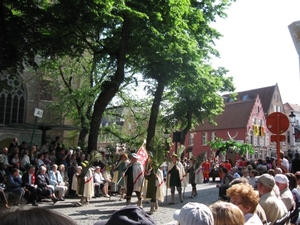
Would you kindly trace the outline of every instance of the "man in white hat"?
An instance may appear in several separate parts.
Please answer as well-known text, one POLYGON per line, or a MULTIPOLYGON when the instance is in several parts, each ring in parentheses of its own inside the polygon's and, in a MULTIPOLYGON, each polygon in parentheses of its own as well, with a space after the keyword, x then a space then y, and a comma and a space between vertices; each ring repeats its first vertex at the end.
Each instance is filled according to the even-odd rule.
POLYGON ((128 166, 124 174, 125 177, 127 178, 126 183, 126 205, 130 205, 129 204, 131 200, 132 193, 134 190, 138 199, 138 206, 142 206, 142 198, 141 191, 143 186, 144 176, 144 169, 142 165, 138 160, 138 156, 135 152, 130 155, 130 159, 131 163, 128 166))
POLYGON ((293 195, 289 188, 289 181, 286 175, 282 174, 276 174, 274 178, 277 186, 278 186, 280 193, 281 200, 282 200, 285 205, 288 211, 293 209, 295 205, 295 201, 294 200, 293 195))

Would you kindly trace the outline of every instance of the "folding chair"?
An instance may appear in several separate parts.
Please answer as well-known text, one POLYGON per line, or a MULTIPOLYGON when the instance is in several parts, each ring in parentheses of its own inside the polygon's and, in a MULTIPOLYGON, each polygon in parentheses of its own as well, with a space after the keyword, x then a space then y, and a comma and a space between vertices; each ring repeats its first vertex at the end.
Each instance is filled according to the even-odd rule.
POLYGON ((277 220, 274 224, 275 225, 285 225, 290 219, 290 212, 289 212, 281 218, 277 220))

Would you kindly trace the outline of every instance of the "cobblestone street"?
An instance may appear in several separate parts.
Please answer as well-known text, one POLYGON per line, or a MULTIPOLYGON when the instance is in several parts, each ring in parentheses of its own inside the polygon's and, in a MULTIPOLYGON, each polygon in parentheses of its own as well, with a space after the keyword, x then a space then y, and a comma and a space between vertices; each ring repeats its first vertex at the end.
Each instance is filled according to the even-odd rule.
MULTIPOLYGON (((100 198, 93 198, 90 202, 90 204, 81 207, 77 207, 74 205, 79 199, 67 199, 63 202, 57 202, 54 206, 51 201, 46 201, 39 203, 39 207, 44 207, 50 209, 56 210, 63 214, 67 215, 73 219, 80 225, 93 225, 96 221, 108 219, 112 213, 121 208, 125 206, 125 200, 119 201, 119 196, 112 196, 111 199, 102 197, 100 198)), ((216 183, 210 183, 206 184, 197 185, 198 195, 194 198, 190 198, 191 194, 191 188, 190 184, 185 190, 184 198, 184 202, 180 203, 176 192, 175 199, 175 205, 169 205, 166 202, 160 203, 160 209, 152 215, 157 224, 165 224, 173 220, 173 214, 175 210, 179 209, 188 202, 193 201, 203 203, 209 205, 217 201, 218 197, 218 188, 215 187, 216 183)), ((149 211, 150 207, 150 203, 146 204, 144 200, 143 205, 145 210, 149 211)), ((137 200, 134 196, 131 203, 132 204, 136 204, 137 200)), ((168 202, 170 199, 170 192, 168 192, 168 202)))

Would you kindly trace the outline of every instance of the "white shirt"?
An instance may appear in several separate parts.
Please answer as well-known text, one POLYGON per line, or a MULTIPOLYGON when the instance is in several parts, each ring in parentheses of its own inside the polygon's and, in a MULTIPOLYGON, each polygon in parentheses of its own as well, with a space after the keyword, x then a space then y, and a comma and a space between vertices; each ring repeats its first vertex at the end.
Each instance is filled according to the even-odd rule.
POLYGON ((94 174, 94 183, 103 184, 105 179, 103 177, 100 171, 100 173, 99 173, 95 171, 94 174))

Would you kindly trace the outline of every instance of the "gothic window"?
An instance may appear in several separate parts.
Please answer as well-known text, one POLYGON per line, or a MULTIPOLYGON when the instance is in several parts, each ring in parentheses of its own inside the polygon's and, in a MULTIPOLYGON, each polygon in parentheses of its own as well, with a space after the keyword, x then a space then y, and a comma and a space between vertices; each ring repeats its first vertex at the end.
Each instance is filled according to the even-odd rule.
POLYGON ((0 89, 0 124, 21 123, 25 122, 24 121, 25 113, 25 89, 18 76, 14 75, 6 74, 8 75, 2 75, 0 78, 1 82, 0 89))

